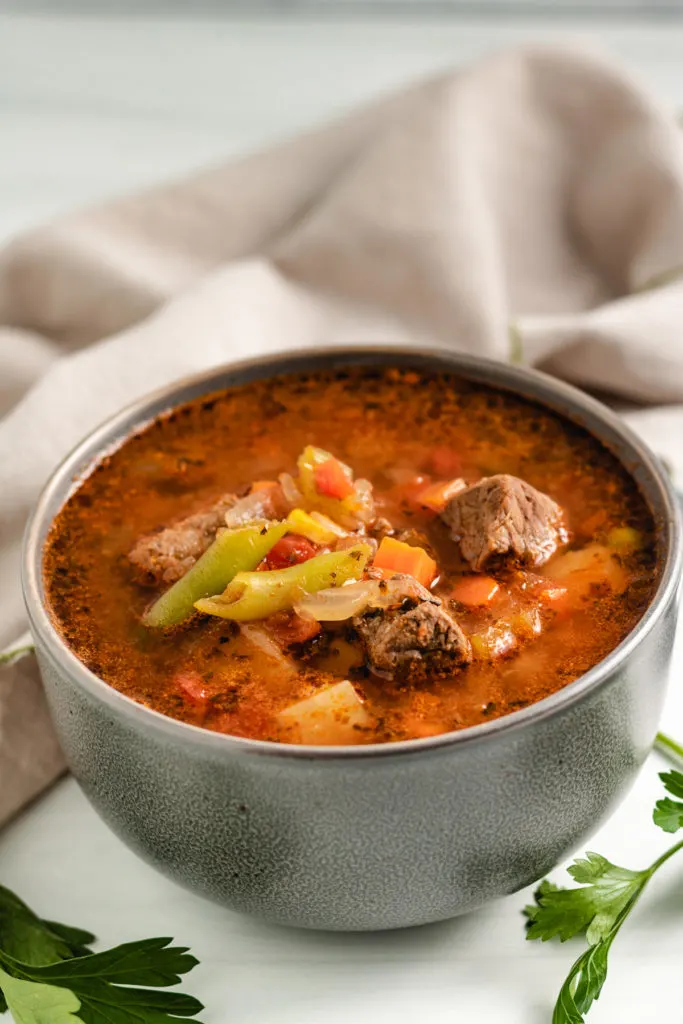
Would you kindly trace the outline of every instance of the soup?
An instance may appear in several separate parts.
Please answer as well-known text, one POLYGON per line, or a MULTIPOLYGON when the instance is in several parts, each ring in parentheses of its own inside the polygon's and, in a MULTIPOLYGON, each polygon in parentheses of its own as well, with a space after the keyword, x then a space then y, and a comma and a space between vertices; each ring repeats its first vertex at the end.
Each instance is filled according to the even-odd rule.
POLYGON ((524 399, 445 374, 393 368, 357 369, 282 376, 233 388, 181 405, 138 431, 96 466, 58 513, 45 546, 44 577, 48 606, 58 631, 80 660, 102 679, 134 700, 181 721, 232 735, 285 743, 362 744, 426 737, 490 721, 546 697, 584 673, 609 653, 632 629, 653 597, 658 575, 654 523, 635 482, 613 455, 585 430, 524 399))

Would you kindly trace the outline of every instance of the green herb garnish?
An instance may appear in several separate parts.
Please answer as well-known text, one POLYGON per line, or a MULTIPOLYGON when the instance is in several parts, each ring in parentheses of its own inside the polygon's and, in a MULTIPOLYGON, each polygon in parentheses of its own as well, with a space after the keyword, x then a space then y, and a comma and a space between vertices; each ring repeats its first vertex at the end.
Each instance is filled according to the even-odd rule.
POLYGON ((0 886, 0 1013, 9 1009, 17 1024, 179 1024, 195 1016, 204 1007, 195 999, 182 993, 157 991, 179 983, 181 977, 198 963, 186 948, 170 946, 171 938, 156 938, 127 943, 101 953, 93 953, 89 947, 95 936, 80 929, 42 920, 9 890, 0 886))
MULTIPOLYGON (((683 847, 683 840, 679 840, 646 869, 632 870, 616 866, 599 854, 588 852, 584 858, 576 859, 567 871, 580 886, 570 889, 560 888, 544 880, 534 894, 535 903, 524 909, 528 939, 545 941, 555 938, 565 941, 584 932, 589 945, 572 966, 559 994, 553 1013, 552 1024, 584 1024, 585 1014, 599 997, 607 977, 609 952, 617 935, 651 879, 660 867, 683 847)), ((683 773, 674 770, 660 775, 666 791, 678 799, 664 798, 657 802, 653 812, 654 823, 668 833, 674 833, 683 828, 683 773)), ((668 737, 658 736, 658 747, 679 757, 683 756, 683 749, 668 737)))

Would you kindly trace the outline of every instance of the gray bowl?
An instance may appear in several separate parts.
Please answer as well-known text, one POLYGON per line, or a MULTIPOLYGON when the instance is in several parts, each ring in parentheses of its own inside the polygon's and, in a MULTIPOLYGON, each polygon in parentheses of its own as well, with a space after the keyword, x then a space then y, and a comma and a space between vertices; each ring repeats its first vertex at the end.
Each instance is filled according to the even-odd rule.
POLYGON ((280 355, 238 364, 183 381, 129 407, 91 434, 58 468, 42 494, 26 533, 23 572, 25 598, 51 712, 71 769, 100 815, 135 852, 173 879, 216 902, 275 922, 314 928, 348 930, 391 929, 457 916, 537 880, 583 841, 624 796, 653 743, 664 696, 674 636, 681 557, 681 528, 676 499, 656 457, 607 408, 575 389, 538 373, 461 355, 382 347, 280 355), (529 397, 585 426, 617 455, 635 477, 658 523, 663 570, 660 585, 647 613, 620 646, 584 676, 548 698, 508 716, 452 734, 392 744, 342 748, 280 745, 217 734, 166 718, 112 689, 81 664, 60 639, 46 611, 41 576, 42 549, 51 521, 92 462, 162 410, 216 389, 279 373, 358 365, 389 364, 448 371, 529 397))

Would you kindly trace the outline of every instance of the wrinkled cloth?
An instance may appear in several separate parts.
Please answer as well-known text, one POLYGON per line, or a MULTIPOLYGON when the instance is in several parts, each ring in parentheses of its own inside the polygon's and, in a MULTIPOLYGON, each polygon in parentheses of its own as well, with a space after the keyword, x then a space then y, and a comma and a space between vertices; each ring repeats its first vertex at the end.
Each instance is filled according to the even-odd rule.
MULTIPOLYGON (((535 46, 493 56, 471 67, 425 81, 293 141, 171 186, 79 214, 20 238, 0 255, 0 649, 27 628, 19 586, 20 539, 27 515, 53 465, 87 431, 128 401, 189 372, 257 353, 349 343, 407 342, 517 360, 641 407, 627 414, 632 425, 683 475, 683 329, 683 142, 674 116, 624 71, 586 48, 535 46)), ((33 686, 19 685, 27 667, 0 668, 0 818, 8 817, 59 768, 39 760, 48 727, 33 686), (21 734, 21 696, 35 727, 21 734)))

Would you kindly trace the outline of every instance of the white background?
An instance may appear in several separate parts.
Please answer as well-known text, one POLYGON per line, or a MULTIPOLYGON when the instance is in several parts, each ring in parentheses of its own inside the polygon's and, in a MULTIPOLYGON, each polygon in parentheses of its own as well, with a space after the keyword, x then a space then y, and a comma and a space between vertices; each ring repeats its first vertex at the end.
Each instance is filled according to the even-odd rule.
MULTIPOLYGON (((89 17, 0 14, 0 241, 80 206, 177 176, 261 146, 420 74, 469 60, 491 49, 529 39, 577 32, 592 36, 621 57, 668 103, 683 109, 683 25, 600 22, 449 21, 219 20, 215 18, 89 17)), ((203 961, 184 986, 207 1003, 206 1024, 360 1024, 477 1021, 489 1024, 547 1024, 560 982, 581 947, 525 944, 520 913, 527 894, 520 894, 468 918, 408 932, 360 936, 303 934, 244 919, 183 892, 138 861, 99 821, 72 780, 66 780, 0 835, 0 881, 17 891, 44 916, 92 928, 106 944, 153 935, 174 935, 203 961)), ((640 1024, 644 1019, 681 1021, 680 965, 683 960, 683 860, 669 864, 614 947, 608 986, 590 1018, 591 1024, 640 1024)), ((641 867, 665 848, 668 840, 649 821, 662 763, 653 755, 628 800, 589 845, 628 866, 641 867)), ((665 727, 683 739, 683 697, 680 684, 683 648, 673 671, 665 727)))

